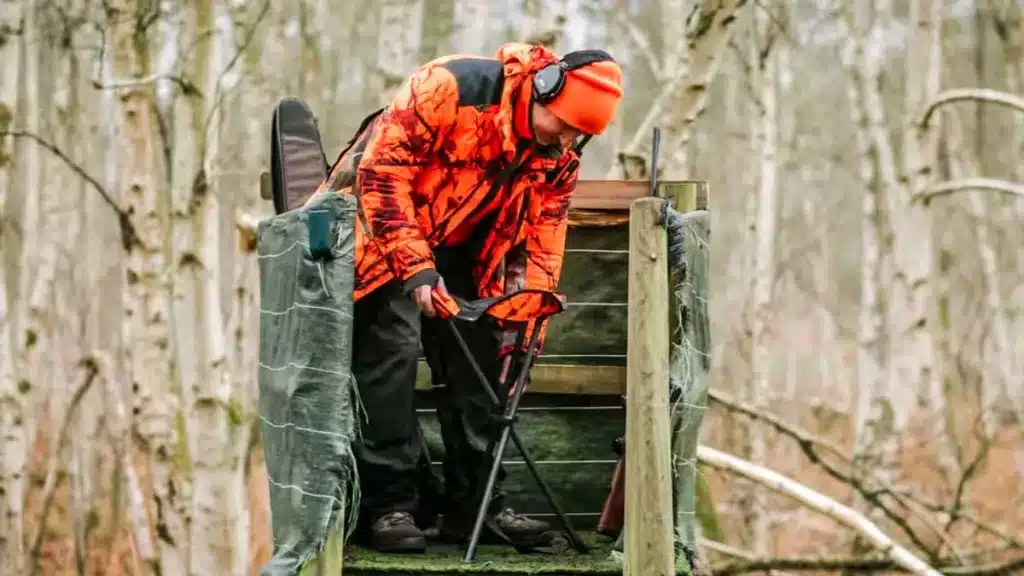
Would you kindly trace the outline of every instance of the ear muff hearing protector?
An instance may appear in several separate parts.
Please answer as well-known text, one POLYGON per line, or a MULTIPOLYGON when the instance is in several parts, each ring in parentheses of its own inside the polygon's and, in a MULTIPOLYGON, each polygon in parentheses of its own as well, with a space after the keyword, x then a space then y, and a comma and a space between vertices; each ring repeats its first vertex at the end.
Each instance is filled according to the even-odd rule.
POLYGON ((580 68, 593 63, 615 60, 604 50, 582 50, 566 54, 561 60, 543 67, 534 74, 532 91, 535 101, 540 104, 546 104, 556 99, 564 87, 566 72, 580 68))

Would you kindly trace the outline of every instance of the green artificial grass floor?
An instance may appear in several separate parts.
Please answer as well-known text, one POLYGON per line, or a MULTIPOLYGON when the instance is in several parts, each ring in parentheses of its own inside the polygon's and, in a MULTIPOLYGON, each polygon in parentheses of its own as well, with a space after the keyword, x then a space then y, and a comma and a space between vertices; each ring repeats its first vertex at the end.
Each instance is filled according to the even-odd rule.
POLYGON ((578 554, 564 539, 558 538, 550 548, 539 549, 521 554, 511 547, 490 545, 479 545, 475 563, 467 564, 462 563, 464 548, 432 541, 428 531, 428 548, 424 554, 385 554, 348 544, 345 551, 345 574, 401 576, 419 574, 472 574, 505 575, 535 574, 539 575, 620 574, 621 568, 611 555, 613 540, 594 533, 582 533, 581 536, 591 549, 587 554, 578 554))
MULTIPOLYGON (((621 565, 612 557, 613 539, 585 531, 581 536, 591 549, 587 554, 578 554, 563 538, 558 538, 551 547, 522 554, 508 546, 479 545, 476 562, 467 565, 462 562, 464 548, 432 541, 428 531, 428 548, 424 554, 385 554, 348 544, 345 550, 345 575, 410 576, 422 574, 443 575, 471 575, 476 574, 492 576, 542 575, 549 576, 592 575, 618 575, 622 573, 621 565)), ((680 567, 676 574, 686 574, 685 568, 680 567)))

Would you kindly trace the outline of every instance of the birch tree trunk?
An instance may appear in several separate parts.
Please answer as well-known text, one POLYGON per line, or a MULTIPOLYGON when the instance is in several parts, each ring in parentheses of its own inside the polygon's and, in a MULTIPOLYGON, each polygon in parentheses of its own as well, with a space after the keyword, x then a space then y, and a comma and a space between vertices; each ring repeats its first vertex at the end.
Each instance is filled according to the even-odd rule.
MULTIPOLYGON (((689 45, 686 27, 687 20, 683 16, 691 13, 694 8, 695 0, 661 0, 663 54, 661 61, 660 74, 662 81, 687 75, 691 66, 689 45)), ((689 179, 690 175, 691 154, 689 154, 689 140, 687 139, 671 150, 664 162, 665 171, 662 176, 666 179, 689 179)))
POLYGON ((154 114, 155 95, 152 83, 145 80, 151 75, 149 42, 142 30, 136 29, 143 6, 136 0, 119 0, 111 3, 107 12, 108 26, 113 35, 114 70, 118 79, 137 79, 122 85, 118 105, 118 134, 122 156, 122 197, 138 237, 126 250, 122 356, 132 386, 135 424, 142 451, 150 456, 151 477, 159 563, 161 574, 187 574, 188 528, 182 509, 180 475, 184 472, 179 447, 182 417, 174 389, 169 321, 171 303, 166 277, 169 271, 165 250, 161 211, 163 186, 155 143, 157 136, 154 114))
POLYGON ((210 5, 209 0, 197 0, 179 10, 177 22, 165 22, 158 41, 154 42, 162 54, 171 53, 174 59, 171 69, 193 85, 196 91, 188 91, 169 83, 166 88, 170 94, 166 107, 170 121, 172 161, 168 168, 167 184, 170 192, 169 251, 170 273, 168 277, 172 298, 170 323, 174 348, 174 393, 180 394, 181 406, 185 407, 179 432, 184 436, 179 449, 188 457, 195 446, 196 423, 188 409, 193 402, 193 393, 201 377, 201 360, 196 348, 202 337, 200 324, 196 314, 199 298, 196 280, 196 231, 193 225, 194 207, 193 188, 199 175, 198 167, 201 154, 204 99, 212 96, 201 76, 212 40, 211 19, 203 19, 202 14, 210 5))
MULTIPOLYGON (((701 3, 698 13, 690 19, 692 23, 686 35, 689 45, 689 61, 683 77, 666 78, 663 90, 652 103, 650 113, 638 126, 622 152, 627 155, 638 155, 646 153, 652 126, 659 125, 665 127, 663 150, 667 158, 674 158, 675 152, 686 145, 693 125, 706 106, 711 82, 717 73, 723 52, 729 41, 738 10, 746 4, 746 0, 723 0, 712 4, 701 3)), ((623 169, 620 163, 614 163, 603 178, 608 179, 621 179, 623 169)), ((666 166, 666 171, 675 170, 670 166, 666 166)))
MULTIPOLYGON (((1020 398, 1015 397, 1011 391, 1014 379, 1009 331, 1001 290, 1002 283, 992 230, 989 224, 991 220, 985 192, 976 190, 966 192, 969 212, 975 224, 975 239, 983 275, 984 297, 988 316, 991 320, 991 339, 985 348, 988 352, 983 355, 981 389, 982 407, 982 421, 986 435, 990 437, 997 433, 1001 416, 1011 412, 1010 407, 1019 406, 1020 398)), ((981 175, 979 163, 972 148, 968 145, 963 125, 957 110, 947 110, 944 116, 952 158, 951 175, 953 179, 976 177, 981 175)))
MULTIPOLYGON (((1006 83, 1009 92, 1016 94, 1024 94, 1024 9, 1017 0, 988 0, 987 7, 992 12, 996 30, 1004 54, 1006 83)), ((1014 169, 1015 181, 1024 182, 1024 162, 1019 161, 1024 155, 1024 114, 1014 114, 1014 138, 1006 156, 1014 169)), ((1019 334, 1024 328, 1024 283, 1017 282, 1011 291, 1009 301, 1012 316, 1009 321, 1010 334, 1019 334)), ((1000 205, 1011 208, 1008 212, 1016 216, 1018 232, 1013 237, 1017 243, 1024 242, 1024 235, 1019 231, 1021 222, 1024 222, 1024 199, 1011 197, 1004 200, 1000 205)), ((1011 363, 1014 373, 1021 374, 1024 370, 1024 338, 1017 337, 1011 351, 1011 363)), ((1024 251, 1018 250, 1016 261, 1018 270, 1024 270, 1024 251)), ((1017 398, 1024 394, 1024 389, 1018 385, 1017 398)))
MULTIPOLYGON (((778 198, 778 102, 776 88, 776 59, 772 44, 777 33, 773 19, 780 1, 773 1, 760 6, 753 5, 755 34, 752 43, 752 82, 760 104, 760 112, 755 118, 752 128, 754 147, 759 155, 759 176, 754 237, 753 295, 754 303, 751 326, 751 366, 750 395, 752 403, 760 409, 767 409, 772 399, 772 351, 778 343, 772 341, 769 327, 772 320, 777 228, 778 198)), ((769 525, 764 501, 750 508, 746 522, 751 534, 750 546, 756 554, 766 554, 769 550, 769 525)), ((765 465, 767 453, 763 432, 752 425, 749 431, 752 463, 765 465)))
MULTIPOLYGON (((91 349, 87 340, 87 318, 96 312, 89 308, 88 284, 91 271, 83 269, 90 264, 91 256, 85 252, 82 231, 97 223, 82 220, 86 206, 96 193, 83 178, 68 166, 61 165, 65 179, 62 224, 59 228, 58 276, 50 292, 55 318, 72 320, 68 330, 56 325, 52 331, 60 350, 78 365, 91 349)), ((95 104, 93 97, 97 91, 87 87, 82 54, 71 48, 88 42, 99 44, 102 37, 89 27, 77 23, 90 20, 89 4, 84 0, 72 0, 68 8, 71 43, 61 46, 62 74, 66 79, 57 94, 59 123, 57 143, 75 161, 92 172, 90 130, 99 123, 91 120, 95 104)), ((93 391, 99 386, 89 386, 69 422, 70 429, 77 433, 70 435, 64 472, 67 478, 75 566, 79 574, 85 574, 90 513, 95 505, 91 466, 97 449, 92 439, 96 438, 100 412, 97 408, 99 395, 93 391)), ((69 387, 65 392, 65 398, 73 398, 74 391, 69 387)), ((64 376, 63 381, 70 387, 73 382, 64 376)), ((59 414, 67 414, 67 408, 61 408, 59 414)), ((65 448, 55 445, 57 451, 65 448)))
POLYGON ((244 515, 244 487, 239 446, 245 430, 239 417, 231 416, 237 411, 232 395, 227 362, 226 335, 221 296, 220 228, 221 214, 218 194, 215 163, 218 156, 221 109, 213 99, 221 69, 228 63, 221 50, 219 19, 221 6, 213 0, 200 0, 194 4, 196 29, 214 31, 195 43, 192 76, 200 85, 201 96, 191 99, 193 143, 196 147, 190 198, 192 236, 195 242, 189 257, 191 263, 190 279, 197 297, 193 311, 201 345, 197 355, 200 361, 198 376, 191 394, 196 427, 196 443, 192 451, 193 475, 191 574, 201 576, 209 574, 245 575, 248 557, 247 541, 248 535, 244 515))
POLYGON ((935 303, 936 248, 934 244, 931 213, 925 202, 910 202, 911 196, 924 190, 935 181, 935 164, 938 154, 938 112, 927 126, 918 125, 919 114, 939 92, 941 81, 941 37, 942 13, 940 0, 911 0, 909 21, 911 31, 907 60, 907 77, 903 143, 905 167, 909 188, 900 198, 900 212, 893 220, 896 233, 896 273, 892 284, 895 294, 890 309, 896 331, 893 337, 895 377, 891 386, 913 386, 926 398, 929 406, 939 464, 950 486, 955 486, 960 477, 960 467, 953 450, 955 444, 949 430, 945 387, 946 361, 941 344, 949 331, 948 314, 940 314, 935 303))
POLYGON ((25 488, 27 445, 25 436, 26 396, 16 377, 14 361, 15 357, 12 316, 8 303, 6 265, 0 265, 0 495, 0 555, 7 560, 0 564, 0 576, 18 576, 23 574, 24 551, 23 500, 25 488))
MULTIPOLYGON (((44 50, 39 23, 39 5, 33 2, 23 1, 19 56, 19 67, 17 102, 13 117, 17 127, 32 135, 42 136, 42 107, 40 101, 40 58, 44 50)), ((27 293, 34 276, 34 268, 25 262, 29 252, 22 248, 37 235, 39 198, 37 194, 11 194, 5 201, 9 221, 12 226, 17 222, 17 230, 7 236, 4 251, 11 266, 9 275, 12 302, 27 302, 27 293)), ((42 148, 38 143, 22 137, 14 143, 14 176, 11 181, 11 190, 39 190, 41 183, 42 148)), ((15 328, 20 335, 27 307, 23 304, 14 309, 15 328)), ((35 430, 28 430, 30 442, 35 430)), ((19 366, 19 374, 23 374, 25 366, 19 366)), ((21 351, 22 345, 16 341, 17 350, 21 351)))
MULTIPOLYGON (((42 354, 55 348, 51 294, 56 276, 58 243, 67 224, 61 212, 70 188, 66 165, 51 153, 41 154, 41 147, 30 141, 37 164, 29 167, 22 180, 25 199, 25 211, 23 215, 21 263, 20 267, 21 291, 18 298, 18 320, 17 361, 19 365, 19 386, 26 388, 32 400, 30 410, 34 413, 25 420, 32 423, 27 429, 29 446, 33 445, 37 427, 49 428, 45 419, 47 413, 59 413, 60 394, 54 394, 50 386, 59 360, 52 357, 45 361, 42 354)), ((47 39, 55 34, 60 23, 55 22, 49 10, 38 5, 26 12, 26 30, 32 34, 24 56, 34 78, 32 87, 25 88, 35 94, 29 113, 37 127, 29 131, 66 150, 66 143, 59 139, 56 125, 59 121, 53 113, 56 102, 55 91, 66 96, 67 77, 59 76, 61 66, 55 45, 47 39)))
MULTIPOLYGON (((1010 93, 1019 94, 1024 93, 1024 8, 1018 0, 986 0, 988 10, 992 12, 996 30, 1004 53, 1006 85, 1010 93)), ((1015 169, 1015 181, 1024 182, 1024 163, 1018 161, 1024 154, 1024 115, 1015 115, 1014 128, 1014 137, 1011 143, 1007 157, 1015 169)), ((1024 201, 1018 198, 1016 202, 1018 216, 1024 217, 1024 201)))
MULTIPOLYGON (((0 68, 0 132, 21 128, 22 122, 16 121, 21 80, 25 73, 22 61, 23 0, 0 0, 0 60, 6 64, 0 68)), ((6 278, 9 284, 6 288, 10 293, 12 300, 16 295, 13 272, 17 265, 18 252, 15 248, 14 210, 16 206, 8 195, 8 190, 18 190, 17 176, 18 150, 24 150, 24 143, 15 138, 0 135, 0 240, 7 249, 3 250, 0 264, 7 269, 6 278)), ((15 329, 12 318, 11 330, 15 329)), ((6 359, 13 363, 12 356, 6 359)))
POLYGON ((858 384, 857 405, 854 427, 854 451, 861 471, 871 470, 887 481, 895 477, 899 454, 899 438, 908 408, 890 394, 886 369, 884 319, 881 298, 881 277, 883 262, 883 230, 881 224, 881 204, 897 185, 894 151, 887 133, 880 91, 881 71, 881 54, 870 38, 877 33, 880 18, 889 12, 888 0, 875 0, 874 5, 863 3, 850 7, 853 13, 847 15, 848 33, 844 54, 851 114, 856 127, 860 175, 865 186, 861 216, 861 289, 858 328, 857 379, 858 384))
MULTIPOLYGON (((18 576, 24 572, 24 528, 23 517, 27 467, 27 444, 26 419, 30 417, 27 390, 19 383, 15 339, 16 329, 13 305, 16 301, 16 276, 10 274, 16 267, 14 244, 12 203, 8 194, 8 190, 18 190, 16 162, 20 159, 14 154, 25 153, 26 147, 9 139, 0 137, 0 216, 0 242, 5 248, 4 257, 0 262, 0 557, 8 559, 0 563, 0 576, 18 576), (15 294, 8 294, 9 287, 15 294)), ((24 25, 28 19, 23 17, 21 1, 11 0, 0 3, 0 34, 5 34, 0 47, 0 59, 7 63, 3 68, 2 101, 0 105, 0 131, 13 127, 15 110, 19 107, 20 70, 24 70, 22 57, 24 42, 24 25), (22 30, 22 37, 14 37, 11 31, 22 30)))

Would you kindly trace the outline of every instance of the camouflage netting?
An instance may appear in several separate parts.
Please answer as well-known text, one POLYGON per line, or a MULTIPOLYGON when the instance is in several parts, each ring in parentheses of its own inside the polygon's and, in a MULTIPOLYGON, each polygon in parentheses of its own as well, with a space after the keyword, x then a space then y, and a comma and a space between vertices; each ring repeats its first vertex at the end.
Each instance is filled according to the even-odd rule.
POLYGON ((710 326, 708 314, 708 292, 710 220, 708 211, 697 211, 681 214, 667 205, 662 219, 668 233, 670 275, 674 297, 672 349, 670 355, 670 375, 672 446, 674 478, 675 541, 677 546, 684 549, 692 564, 692 553, 696 548, 697 522, 695 504, 697 485, 697 464, 696 455, 700 429, 707 405, 710 382, 710 326))
POLYGON ((312 202, 310 206, 272 217, 260 223, 258 234, 261 309, 259 371, 261 431, 269 489, 274 548, 273 559, 262 569, 261 576, 292 576, 326 556, 354 526, 359 497, 357 472, 351 445, 357 431, 358 398, 350 370, 352 347, 352 300, 354 276, 354 221, 356 206, 354 197, 329 194, 312 202), (319 260, 311 256, 308 220, 313 211, 327 211, 331 257, 319 260))

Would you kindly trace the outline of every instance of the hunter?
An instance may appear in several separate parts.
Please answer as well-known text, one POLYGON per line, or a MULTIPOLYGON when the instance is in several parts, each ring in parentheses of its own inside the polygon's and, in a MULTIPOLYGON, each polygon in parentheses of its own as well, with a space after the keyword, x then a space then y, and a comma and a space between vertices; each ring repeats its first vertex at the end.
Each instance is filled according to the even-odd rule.
MULTIPOLYGON (((602 50, 576 51, 559 58, 545 47, 519 43, 501 45, 493 58, 459 55, 440 57, 421 66, 403 83, 387 107, 366 119, 337 161, 325 185, 334 191, 352 186, 360 204, 356 236, 355 308, 352 370, 365 411, 356 452, 368 544, 379 551, 416 552, 425 550, 425 538, 415 518, 421 503, 423 437, 413 406, 421 344, 439 394, 438 413, 445 450, 443 516, 438 536, 449 544, 468 540, 487 467, 494 409, 450 332, 442 325, 457 307, 451 294, 470 301, 526 288, 554 291, 560 277, 570 201, 580 171, 576 143, 604 131, 612 120, 622 96, 620 67, 602 50)), ((546 546, 554 535, 549 524, 520 515, 504 506, 501 490, 496 488, 482 542, 510 543, 518 547, 546 546)), ((455 321, 490 381, 497 381, 503 357, 511 352, 497 323, 455 321)))

